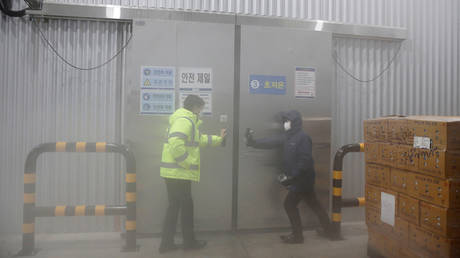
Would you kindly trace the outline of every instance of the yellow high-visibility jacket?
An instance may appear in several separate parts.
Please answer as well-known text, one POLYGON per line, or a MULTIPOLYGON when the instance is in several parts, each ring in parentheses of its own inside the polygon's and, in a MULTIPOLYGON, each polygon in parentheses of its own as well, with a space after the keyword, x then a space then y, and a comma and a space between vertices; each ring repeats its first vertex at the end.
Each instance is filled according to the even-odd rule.
POLYGON ((218 146, 222 144, 223 138, 215 135, 204 135, 199 132, 199 126, 201 125, 202 121, 197 118, 197 115, 186 109, 180 108, 173 113, 169 119, 169 128, 167 134, 167 140, 163 146, 162 158, 160 166, 160 175, 165 178, 182 179, 186 180, 199 181, 200 179, 200 147, 211 146, 218 146))

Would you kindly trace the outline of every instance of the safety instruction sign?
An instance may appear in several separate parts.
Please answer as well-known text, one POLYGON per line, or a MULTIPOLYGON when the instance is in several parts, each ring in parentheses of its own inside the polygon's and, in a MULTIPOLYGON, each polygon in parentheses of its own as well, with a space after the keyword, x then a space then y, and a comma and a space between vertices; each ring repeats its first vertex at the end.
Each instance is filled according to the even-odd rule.
POLYGON ((173 114, 175 107, 175 75, 176 77, 175 67, 144 66, 141 67, 140 83, 140 114, 173 114))
POLYGON ((175 107, 175 100, 174 91, 169 90, 147 89, 141 89, 140 93, 141 97, 140 108, 142 114, 173 114, 175 107))
POLYGON ((179 75, 178 77, 180 90, 187 90, 208 91, 212 91, 212 68, 188 67, 180 67, 179 70, 179 75))
POLYGON ((143 88, 166 89, 175 89, 175 67, 169 67, 147 66, 141 66, 141 78, 140 83, 141 83, 140 87, 143 88))
POLYGON ((295 74, 295 97, 298 98, 315 98, 316 96, 316 72, 315 68, 300 67, 296 67, 295 74))
POLYGON ((205 105, 203 111, 203 115, 212 115, 212 92, 213 88, 212 83, 213 83, 212 68, 202 67, 179 67, 178 72, 179 96, 180 106, 183 107, 183 102, 188 95, 196 95, 200 97, 205 101, 205 105))
POLYGON ((285 95, 287 86, 286 76, 261 75, 250 75, 249 82, 249 92, 252 94, 259 94, 280 95, 285 95))

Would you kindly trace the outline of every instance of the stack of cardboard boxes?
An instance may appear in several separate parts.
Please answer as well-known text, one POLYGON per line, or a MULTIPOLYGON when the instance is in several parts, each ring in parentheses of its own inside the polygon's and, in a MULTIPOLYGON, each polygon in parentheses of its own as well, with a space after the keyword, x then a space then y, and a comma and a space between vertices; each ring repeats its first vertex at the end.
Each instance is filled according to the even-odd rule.
POLYGON ((366 220, 369 230, 369 249, 387 257, 460 257, 460 117, 441 117, 412 116, 408 117, 387 117, 364 121, 366 173, 366 185, 365 189, 366 207, 366 220))

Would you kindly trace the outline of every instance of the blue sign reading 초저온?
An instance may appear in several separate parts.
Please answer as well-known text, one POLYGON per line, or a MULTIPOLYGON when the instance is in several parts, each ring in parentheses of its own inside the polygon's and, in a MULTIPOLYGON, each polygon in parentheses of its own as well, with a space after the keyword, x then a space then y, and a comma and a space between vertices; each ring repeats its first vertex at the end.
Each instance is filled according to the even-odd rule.
POLYGON ((286 76, 259 75, 250 75, 249 82, 249 90, 251 94, 257 94, 280 95, 285 95, 286 93, 287 82, 286 81, 286 76))

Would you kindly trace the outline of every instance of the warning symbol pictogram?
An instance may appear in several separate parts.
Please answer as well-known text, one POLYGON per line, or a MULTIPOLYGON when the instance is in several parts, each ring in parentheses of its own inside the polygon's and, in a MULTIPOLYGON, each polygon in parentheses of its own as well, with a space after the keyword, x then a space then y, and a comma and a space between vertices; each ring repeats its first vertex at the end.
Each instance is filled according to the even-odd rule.
POLYGON ((151 84, 149 80, 147 78, 144 83, 144 86, 151 86, 151 84))

